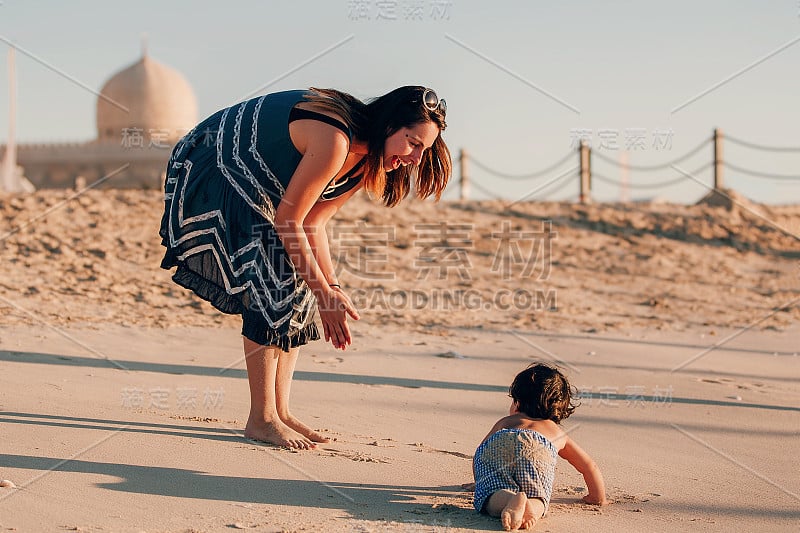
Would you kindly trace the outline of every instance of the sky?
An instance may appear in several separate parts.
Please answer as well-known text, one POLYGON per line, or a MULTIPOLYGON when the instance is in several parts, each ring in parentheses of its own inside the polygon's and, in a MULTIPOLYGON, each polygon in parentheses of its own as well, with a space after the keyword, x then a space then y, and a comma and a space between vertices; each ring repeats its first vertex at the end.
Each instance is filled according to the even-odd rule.
MULTIPOLYGON (((246 98, 268 92, 313 86, 338 88, 366 100, 401 85, 419 84, 434 88, 448 103, 448 129, 443 133, 456 161, 462 148, 470 154, 471 198, 576 200, 578 191, 576 144, 583 138, 592 145, 593 198, 597 201, 660 199, 692 204, 706 194, 713 180, 711 143, 684 160, 679 158, 710 138, 715 127, 723 130, 725 163, 724 184, 755 201, 773 204, 799 203, 800 192, 800 0, 722 1, 528 1, 406 0, 185 1, 157 2, 0 0, 0 43, 3 65, 10 43, 17 47, 17 143, 77 141, 94 139, 96 94, 110 76, 140 59, 144 35, 150 57, 179 70, 196 90, 200 119, 246 98), (618 163, 624 157, 632 167, 664 165, 657 171, 630 169, 625 179, 618 163), (762 150, 735 143, 733 138, 760 146, 796 148, 792 151, 762 150), (765 172, 797 179, 764 179, 765 172)), ((4 67, 0 79, 0 144, 8 139, 8 74, 4 67)), ((445 198, 458 198, 459 165, 445 198)))

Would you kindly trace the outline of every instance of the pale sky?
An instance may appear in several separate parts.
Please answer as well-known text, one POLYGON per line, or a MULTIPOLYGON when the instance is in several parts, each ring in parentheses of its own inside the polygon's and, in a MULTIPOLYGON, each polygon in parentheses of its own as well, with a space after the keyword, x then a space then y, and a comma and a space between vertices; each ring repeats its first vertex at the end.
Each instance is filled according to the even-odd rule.
MULTIPOLYGON (((463 147, 475 157, 472 173, 474 199, 488 197, 481 189, 512 200, 522 197, 572 200, 577 197, 577 177, 559 177, 577 165, 574 145, 579 134, 590 139, 594 147, 594 199, 613 202, 622 198, 619 186, 599 180, 620 181, 620 170, 599 157, 618 161, 626 146, 631 165, 657 165, 675 160, 708 138, 716 126, 730 136, 759 145, 800 148, 800 0, 725 1, 592 1, 340 0, 209 2, 204 1, 138 2, 4 0, 0 2, 0 42, 4 66, 0 86, 0 142, 7 140, 8 84, 5 59, 9 41, 17 46, 18 107, 17 142, 85 141, 95 137, 95 94, 113 73, 140 59, 142 35, 146 34, 150 56, 182 72, 194 88, 202 118, 251 94, 313 86, 340 88, 362 98, 377 96, 399 85, 418 84, 433 87, 448 103, 448 128, 444 135, 455 157, 463 147), (547 168, 565 158, 563 163, 539 179, 508 180, 482 169, 477 162, 499 173, 525 175, 547 168), (554 183, 535 194, 530 193, 547 182, 554 183)), ((691 175, 679 183, 659 189, 631 189, 632 199, 658 197, 677 202, 694 202, 708 192, 700 183, 711 184, 711 170, 692 172, 712 161, 711 145, 675 166, 691 175)), ((784 152, 756 150, 729 142, 724 145, 726 162, 735 167, 800 178, 800 151, 784 152)), ((725 184, 760 202, 799 203, 800 180, 766 180, 726 168, 725 184)), ((671 181, 683 175, 669 166, 657 172, 631 171, 629 179, 634 187, 671 181)))

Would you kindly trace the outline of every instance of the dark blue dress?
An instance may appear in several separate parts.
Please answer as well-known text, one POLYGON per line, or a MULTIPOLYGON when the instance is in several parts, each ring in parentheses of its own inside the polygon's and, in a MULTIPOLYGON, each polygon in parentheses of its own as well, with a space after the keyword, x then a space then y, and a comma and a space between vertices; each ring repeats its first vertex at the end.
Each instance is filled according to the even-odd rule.
MULTIPOLYGON (((160 267, 167 269, 177 267, 172 280, 193 291, 222 312, 243 315, 243 336, 263 345, 276 346, 286 350, 320 338, 315 322, 316 300, 306 282, 297 273, 274 228, 274 214, 302 157, 291 142, 288 126, 292 109, 308 95, 307 91, 286 91, 256 98, 219 111, 195 127, 174 148, 167 169, 165 188, 165 209, 159 232, 166 252, 160 267)), ((321 197, 323 201, 344 194, 361 180, 351 174, 330 184, 321 197)))

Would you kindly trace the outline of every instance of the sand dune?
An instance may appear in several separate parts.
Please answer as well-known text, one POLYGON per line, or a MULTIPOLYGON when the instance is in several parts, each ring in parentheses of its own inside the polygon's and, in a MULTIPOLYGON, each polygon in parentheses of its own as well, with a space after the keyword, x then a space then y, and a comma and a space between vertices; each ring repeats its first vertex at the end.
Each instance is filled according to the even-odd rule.
MULTIPOLYGON (((743 326, 784 305, 800 294, 800 239, 800 207, 736 209, 658 204, 595 205, 484 202, 454 203, 408 202, 396 209, 385 209, 361 196, 348 203, 329 228, 334 253, 339 259, 340 278, 360 309, 371 321, 427 329, 442 326, 483 327, 508 325, 546 331, 612 331, 635 327, 675 330, 698 326, 713 328, 743 326)), ((157 269, 163 251, 157 234, 162 206, 161 195, 153 191, 90 191, 70 201, 68 192, 42 191, 34 195, 0 198, 1 233, 0 258, 6 266, 0 278, 0 295, 56 324, 121 324, 160 327, 183 325, 236 325, 236 319, 222 315, 170 281, 168 272, 157 269)), ((779 329, 800 317, 797 305, 774 313, 757 327, 779 329)), ((9 323, 36 323, 34 318, 19 310, 8 315, 9 323)))

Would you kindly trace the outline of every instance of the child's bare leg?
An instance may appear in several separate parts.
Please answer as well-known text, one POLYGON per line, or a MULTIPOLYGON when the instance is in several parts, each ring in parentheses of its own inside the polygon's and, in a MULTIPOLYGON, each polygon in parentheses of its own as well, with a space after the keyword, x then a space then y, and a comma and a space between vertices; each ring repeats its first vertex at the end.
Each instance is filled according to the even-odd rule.
POLYGON ((250 391, 251 403, 250 412, 244 434, 246 438, 257 440, 292 448, 307 449, 315 446, 311 441, 282 422, 278 414, 276 404, 276 379, 278 364, 281 354, 286 354, 278 348, 262 346, 244 337, 244 348, 250 391))
POLYGON ((485 508, 488 514, 495 517, 500 517, 503 528, 507 531, 519 529, 522 524, 526 508, 527 497, 524 492, 514 492, 506 489, 502 489, 493 493, 487 501, 485 508))
POLYGON ((282 353, 278 360, 275 387, 277 411, 281 421, 294 430, 316 443, 325 443, 330 442, 330 439, 313 430, 293 416, 289 410, 289 401, 293 376, 299 353, 299 348, 294 348, 287 352, 282 353))
POLYGON ((529 498, 526 503, 526 507, 520 528, 525 530, 534 528, 539 518, 543 517, 545 510, 544 501, 539 498, 529 498))

